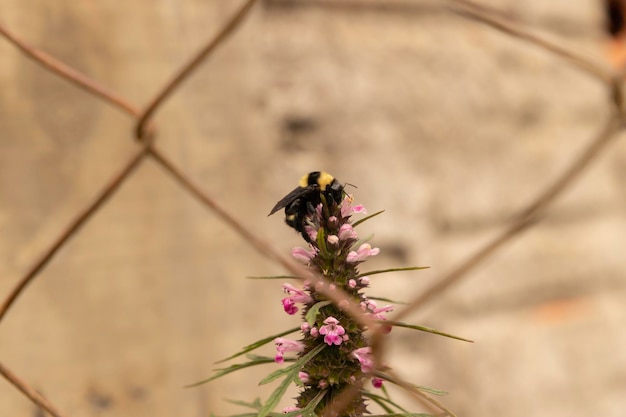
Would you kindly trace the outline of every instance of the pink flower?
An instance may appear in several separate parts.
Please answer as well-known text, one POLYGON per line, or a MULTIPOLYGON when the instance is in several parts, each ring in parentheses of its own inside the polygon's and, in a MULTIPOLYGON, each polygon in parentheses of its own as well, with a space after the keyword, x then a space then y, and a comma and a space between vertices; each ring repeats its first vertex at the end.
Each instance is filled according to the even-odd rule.
POLYGON ((295 303, 301 303, 308 304, 314 300, 305 292, 299 289, 288 283, 284 283, 282 287, 285 293, 286 293, 290 296, 281 300, 283 305, 284 311, 288 314, 293 315, 298 311, 298 307, 295 306, 295 303))
POLYGON ((371 310, 371 312, 374 318, 380 320, 386 320, 386 318, 383 313, 386 313, 391 312, 395 309, 393 305, 386 305, 386 306, 378 308, 376 307, 371 310))
POLYGON ((372 248, 370 244, 366 243, 362 243, 357 251, 351 251, 347 256, 346 261, 349 263, 355 263, 362 262, 368 257, 377 255, 380 251, 379 248, 372 248))
POLYGON ((373 387, 379 389, 381 388, 383 384, 383 380, 380 378, 374 377, 371 382, 373 387))
MULTIPOLYGON (((286 407, 281 411, 285 414, 295 411, 301 410, 300 409, 300 408, 292 406, 287 406, 289 407, 286 407)), ((301 415, 297 415, 296 417, 302 417, 301 415)))
POLYGON ((370 280, 369 277, 365 276, 360 278, 359 279, 359 283, 364 287, 369 285, 370 284, 370 280))
POLYGON ((349 224, 347 223, 342 225, 339 229, 338 236, 341 241, 344 241, 350 239, 356 239, 358 238, 357 234, 354 230, 354 228, 349 224))
POLYGON ((283 307, 284 310, 287 314, 292 315, 296 314, 299 310, 297 306, 295 306, 295 303, 291 297, 288 297, 281 300, 283 307))
POLYGON ((309 374, 305 372, 301 371, 298 374, 299 379, 304 383, 306 384, 307 383, 310 381, 309 374))
POLYGON ((317 255, 316 250, 309 251, 304 248, 300 247, 295 247, 292 251, 292 256, 297 260, 305 264, 309 264, 310 260, 317 255))
POLYGON ((385 324, 381 324, 381 330, 382 334, 389 334, 392 330, 393 327, 391 325, 385 324))
POLYGON ((307 304, 313 301, 312 297, 305 292, 288 283, 283 283, 282 287, 285 293, 289 294, 292 299, 296 302, 307 304))
POLYGON ((304 344, 301 342, 283 338, 275 338, 274 341, 277 352, 275 358, 275 362, 280 363, 284 363, 284 354, 288 352, 302 352, 304 348, 304 344))
MULTIPOLYGON (((384 313, 390 312, 394 310, 394 305, 387 305, 383 307, 377 307, 377 303, 372 300, 367 299, 360 303, 360 307, 368 314, 375 319, 380 321, 386 320, 384 313)), ((381 328, 384 334, 391 332, 392 326, 386 325, 381 328)))
POLYGON ((284 413, 288 413, 290 412, 299 410, 300 408, 293 406, 287 406, 289 407, 285 407, 282 412, 284 413))
POLYGON ((356 288, 357 284, 356 280, 354 279, 350 279, 348 282, 348 286, 351 288, 356 288))
POLYGON ((353 200, 351 196, 347 196, 343 201, 341 207, 341 214, 343 218, 347 217, 353 213, 362 214, 366 214, 367 212, 363 205, 359 205, 352 207, 353 200))
POLYGON ((303 334, 305 334, 309 333, 310 329, 311 326, 307 323, 309 322, 303 322, 300 327, 301 330, 303 334))
POLYGON ((345 333, 345 329, 340 325, 338 320, 331 316, 324 320, 325 325, 320 328, 319 331, 320 334, 324 335, 324 342, 328 344, 329 346, 334 344, 339 346, 343 341, 342 337, 345 333))
POLYGON ((364 373, 371 373, 374 369, 374 365, 373 358, 371 350, 371 347, 364 347, 355 350, 351 353, 353 357, 359 361, 361 366, 361 371, 364 373))
POLYGON ((317 238, 318 231, 319 230, 309 225, 305 225, 307 226, 304 226, 304 230, 308 237, 309 237, 310 241, 315 242, 317 238))
POLYGON ((339 239, 337 235, 328 235, 327 240, 328 243, 332 245, 334 245, 338 243, 339 241, 339 239))

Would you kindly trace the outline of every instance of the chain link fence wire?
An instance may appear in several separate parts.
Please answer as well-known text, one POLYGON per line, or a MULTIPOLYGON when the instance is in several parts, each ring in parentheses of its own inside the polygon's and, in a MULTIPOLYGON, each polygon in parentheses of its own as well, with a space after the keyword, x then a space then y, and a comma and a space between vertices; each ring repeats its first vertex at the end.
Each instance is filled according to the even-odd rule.
MULTIPOLYGON (((260 9, 315 8, 317 13, 331 13, 338 8, 357 13, 365 7, 383 12, 390 9, 407 10, 413 8, 428 7, 484 25, 503 36, 508 36, 561 60, 561 65, 568 66, 582 73, 606 93, 608 104, 602 121, 580 151, 564 150, 570 160, 556 176, 536 185, 536 192, 494 236, 475 248, 473 252, 446 272, 440 273, 390 319, 406 321, 408 316, 420 310, 427 304, 436 303, 447 290, 464 279, 470 279, 473 272, 531 228, 541 227, 540 222, 553 205, 598 158, 624 128, 623 89, 624 69, 605 65, 547 38, 499 9, 464 0, 454 0, 431 3, 416 1, 389 2, 357 0, 324 0, 306 1, 268 0, 264 2, 250 0, 242 2, 211 38, 177 70, 145 105, 137 105, 124 95, 104 86, 92 77, 24 40, 27 33, 20 33, 19 28, 9 28, 0 22, 0 35, 18 51, 48 71, 88 93, 93 99, 107 104, 129 116, 132 121, 135 147, 110 169, 108 180, 102 184, 91 184, 94 197, 77 212, 59 234, 50 239, 44 251, 30 262, 26 270, 2 296, 0 307, 0 326, 10 320, 10 313, 37 279, 45 280, 45 272, 72 238, 79 237, 84 226, 98 217, 104 206, 115 200, 121 187, 133 182, 148 160, 169 176, 188 198, 196 199, 256 251, 292 274, 303 277, 307 273, 283 255, 267 239, 261 238, 246 219, 237 218, 222 200, 213 196, 177 162, 159 142, 159 112, 210 58, 217 59, 216 52, 228 48, 230 39, 260 9)), ((59 411, 50 399, 45 398, 37 389, 46 390, 45 386, 35 387, 10 369, 10 358, 0 358, 0 372, 4 378, 41 409, 56 417, 75 415, 59 411)), ((444 414, 448 413, 447 409, 429 404, 429 399, 421 392, 397 376, 400 385, 417 398, 420 405, 444 414)), ((377 353, 386 352, 385 341, 378 332, 374 336, 377 353)), ((360 318, 359 306, 352 306, 352 314, 360 318)), ((328 293, 334 301, 342 300, 341 294, 328 293)), ((2 336, 4 344, 12 337, 5 332, 2 336)))

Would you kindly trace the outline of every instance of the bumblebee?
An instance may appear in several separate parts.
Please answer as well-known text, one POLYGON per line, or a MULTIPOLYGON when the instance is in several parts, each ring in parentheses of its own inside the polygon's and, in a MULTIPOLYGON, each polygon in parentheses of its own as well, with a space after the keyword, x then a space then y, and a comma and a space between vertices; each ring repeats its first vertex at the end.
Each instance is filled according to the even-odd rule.
POLYGON ((315 214, 315 209, 321 202, 322 194, 330 207, 334 203, 338 204, 342 201, 344 194, 344 186, 336 179, 331 175, 325 172, 315 171, 303 176, 300 180, 299 186, 289 193, 279 201, 276 204, 269 214, 271 215, 283 208, 285 209, 285 223, 300 233, 307 242, 312 242, 305 230, 305 225, 308 223, 306 217, 315 214))

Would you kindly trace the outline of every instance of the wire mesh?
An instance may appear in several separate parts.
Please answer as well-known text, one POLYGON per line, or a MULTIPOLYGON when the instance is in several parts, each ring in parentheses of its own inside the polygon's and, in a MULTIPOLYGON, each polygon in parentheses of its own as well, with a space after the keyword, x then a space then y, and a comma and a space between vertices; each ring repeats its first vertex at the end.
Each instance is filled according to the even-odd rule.
MULTIPOLYGON (((182 65, 145 105, 137 106, 122 94, 118 94, 55 57, 30 45, 20 37, 24 35, 0 24, 0 34, 18 50, 51 73, 84 90, 96 100, 106 103, 128 115, 133 122, 136 147, 127 154, 123 163, 112 166, 108 181, 92 188, 95 192, 93 199, 77 212, 58 236, 48 243, 46 249, 30 263, 26 271, 4 297, 0 309, 0 323, 9 318, 8 314, 34 282, 50 265, 71 239, 79 234, 84 226, 96 218, 106 203, 115 199, 121 187, 132 181, 148 159, 173 179, 177 186, 212 212, 225 224, 258 252, 294 275, 304 276, 306 272, 285 257, 236 218, 228 208, 207 193, 159 144, 157 114, 202 64, 219 50, 228 47, 227 42, 255 11, 256 0, 244 1, 212 38, 182 65)), ((537 186, 537 192, 497 234, 447 272, 439 275, 391 319, 396 320, 404 319, 428 303, 433 303, 449 288, 465 278, 525 231, 537 223, 560 196, 574 184, 575 180, 591 166, 622 130, 624 121, 622 84, 624 68, 612 69, 544 37, 497 9, 462 0, 447 1, 427 6, 420 2, 336 1, 327 0, 287 2, 279 0, 263 2, 265 7, 289 7, 342 8, 352 12, 364 7, 386 9, 420 7, 433 7, 488 26, 494 31, 511 37, 561 59, 562 63, 581 72, 605 91, 609 100, 604 121, 579 154, 570 156, 570 161, 556 176, 537 186)), ((71 415, 60 413, 54 405, 4 364, 0 364, 0 373, 36 405, 54 416, 71 415)), ((374 342, 382 352, 385 341, 377 335, 374 342)), ((342 296, 330 293, 330 297, 340 300, 342 296)), ((421 395, 419 391, 408 388, 414 394, 421 395)), ((357 307, 352 314, 359 315, 357 307)))

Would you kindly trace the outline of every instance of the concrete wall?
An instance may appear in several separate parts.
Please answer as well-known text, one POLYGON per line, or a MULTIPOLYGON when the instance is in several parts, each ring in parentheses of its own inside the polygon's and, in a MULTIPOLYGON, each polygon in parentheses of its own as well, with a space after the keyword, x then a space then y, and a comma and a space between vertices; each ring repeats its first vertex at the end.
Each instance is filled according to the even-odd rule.
MULTIPOLYGON (((610 111, 604 86, 552 55, 438 7, 436 2, 410 1, 379 7, 372 2, 270 1, 260 2, 243 28, 200 68, 156 115, 159 146, 210 194, 252 230, 286 254, 300 241, 278 215, 267 219, 268 209, 308 171, 323 169, 359 187, 352 192, 370 211, 387 210, 362 228, 383 251, 370 268, 429 264, 429 271, 383 275, 371 280, 377 294, 407 301, 489 239, 550 180, 559 174, 601 128, 610 111)), ((255 384, 271 367, 233 375, 193 390, 181 387, 209 376, 215 362, 252 341, 297 324, 282 312, 280 283, 245 280, 245 276, 283 274, 183 190, 153 162, 147 161, 84 229, 63 248, 13 308, 0 328, 0 360, 71 416, 203 416, 243 411, 221 400, 265 398, 269 391, 255 384)), ((623 416, 626 412, 626 285, 624 281, 626 236, 626 146, 618 140, 537 224, 456 286, 412 316, 409 320, 476 340, 472 345, 400 329, 392 333, 389 363, 410 381, 451 392, 441 401, 462 416, 623 416)), ((134 151, 131 118, 42 69, 3 40, 0 44, 0 231, 0 297, 4 297, 29 266, 134 151)), ((235 2, 206 1, 66 2, 59 0, 0 0, 2 22, 25 40, 74 66, 139 105, 144 105, 179 66, 208 39, 236 8, 235 2)), ((602 64, 606 59, 599 1, 498 1, 489 3, 602 64)), ((0 416, 41 416, 28 400, 2 379, 0 386, 0 416)))

